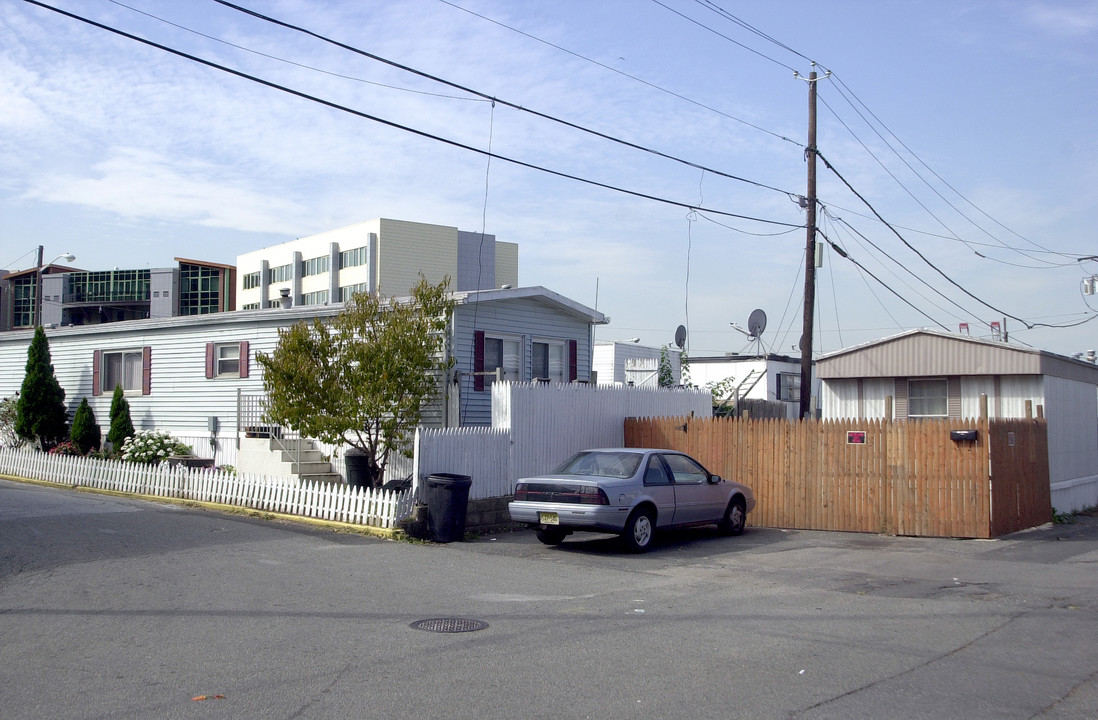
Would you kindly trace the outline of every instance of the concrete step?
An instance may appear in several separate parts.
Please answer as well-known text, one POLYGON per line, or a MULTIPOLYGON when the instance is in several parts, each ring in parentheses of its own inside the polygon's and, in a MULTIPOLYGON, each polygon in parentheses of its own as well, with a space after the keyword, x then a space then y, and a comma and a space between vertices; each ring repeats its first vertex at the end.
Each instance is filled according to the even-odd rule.
POLYGON ((344 484, 343 479, 338 473, 328 472, 329 473, 303 474, 299 476, 301 480, 306 481, 335 484, 340 485, 344 484))

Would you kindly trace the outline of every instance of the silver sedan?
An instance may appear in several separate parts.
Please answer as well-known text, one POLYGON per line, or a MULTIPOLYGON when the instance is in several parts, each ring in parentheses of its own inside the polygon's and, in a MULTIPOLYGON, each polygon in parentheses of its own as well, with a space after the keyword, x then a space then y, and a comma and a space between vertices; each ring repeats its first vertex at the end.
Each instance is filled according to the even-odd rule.
POLYGON ((673 450, 617 448, 584 450, 574 455, 548 475, 521 479, 516 484, 514 500, 508 506, 512 521, 527 524, 536 529, 538 539, 545 544, 556 545, 575 530, 618 533, 633 552, 643 552, 650 547, 656 530, 664 528, 716 524, 724 534, 738 535, 744 531, 747 513, 755 507, 755 498, 750 487, 711 474, 698 462, 689 456, 673 450))

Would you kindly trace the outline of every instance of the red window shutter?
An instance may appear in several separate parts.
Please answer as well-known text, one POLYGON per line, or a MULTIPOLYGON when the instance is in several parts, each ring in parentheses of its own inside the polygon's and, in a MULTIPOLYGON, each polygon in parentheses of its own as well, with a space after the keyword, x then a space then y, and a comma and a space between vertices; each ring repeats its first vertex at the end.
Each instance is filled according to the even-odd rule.
POLYGON ((96 349, 93 353, 92 380, 92 392, 93 396, 98 396, 102 394, 100 369, 101 365, 101 351, 96 349))
POLYGON ((213 343, 206 343, 205 368, 205 375, 206 379, 213 379, 216 374, 216 345, 213 343))
MULTIPOLYGON (((484 355, 485 331, 474 331, 474 365, 473 369, 474 373, 483 373, 484 371, 484 355)), ((485 389, 484 376, 480 374, 474 375, 474 390, 481 391, 485 389)))
POLYGON ((239 359, 239 378, 249 378, 249 341, 241 341, 239 347, 240 358, 239 359))
POLYGON ((144 346, 142 350, 142 395, 149 395, 151 392, 151 346, 144 346))
POLYGON ((568 344, 569 350, 569 383, 578 380, 578 344, 576 340, 570 340, 568 344))

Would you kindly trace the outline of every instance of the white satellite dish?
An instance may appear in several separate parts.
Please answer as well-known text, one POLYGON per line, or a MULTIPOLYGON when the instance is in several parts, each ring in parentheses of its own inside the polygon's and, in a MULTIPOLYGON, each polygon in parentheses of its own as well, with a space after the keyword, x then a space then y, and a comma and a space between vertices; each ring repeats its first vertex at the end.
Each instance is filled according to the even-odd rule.
POLYGON ((749 315, 748 328, 751 337, 758 339, 766 328, 767 319, 765 312, 761 309, 756 309, 749 315))

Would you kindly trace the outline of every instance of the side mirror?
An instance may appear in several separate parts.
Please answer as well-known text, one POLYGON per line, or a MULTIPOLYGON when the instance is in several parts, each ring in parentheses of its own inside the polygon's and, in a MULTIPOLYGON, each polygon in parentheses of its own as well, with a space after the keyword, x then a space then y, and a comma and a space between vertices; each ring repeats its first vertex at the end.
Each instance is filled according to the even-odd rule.
POLYGON ((723 482, 723 479, 719 475, 710 475, 709 479, 709 483, 713 484, 717 484, 723 482))

